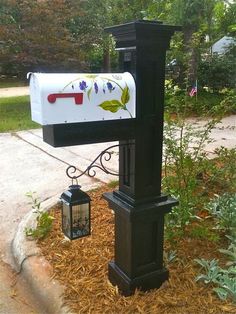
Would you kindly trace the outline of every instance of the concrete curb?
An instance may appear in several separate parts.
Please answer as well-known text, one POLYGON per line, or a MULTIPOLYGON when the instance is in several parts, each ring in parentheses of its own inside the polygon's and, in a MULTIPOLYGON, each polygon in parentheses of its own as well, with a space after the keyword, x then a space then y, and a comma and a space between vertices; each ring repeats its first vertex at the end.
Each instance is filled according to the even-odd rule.
MULTIPOLYGON (((40 250, 36 245, 35 241, 27 239, 24 232, 25 228, 34 228, 36 225, 36 217, 35 210, 31 210, 22 220, 19 224, 12 243, 12 251, 14 258, 17 272, 22 274, 29 286, 34 296, 39 302, 44 310, 44 313, 55 314, 59 314, 72 313, 67 307, 63 305, 62 295, 65 288, 57 281, 51 278, 52 274, 52 268, 48 261, 42 256, 40 250)), ((46 211, 58 202, 58 197, 54 197, 42 203, 41 204, 41 210, 46 211)))

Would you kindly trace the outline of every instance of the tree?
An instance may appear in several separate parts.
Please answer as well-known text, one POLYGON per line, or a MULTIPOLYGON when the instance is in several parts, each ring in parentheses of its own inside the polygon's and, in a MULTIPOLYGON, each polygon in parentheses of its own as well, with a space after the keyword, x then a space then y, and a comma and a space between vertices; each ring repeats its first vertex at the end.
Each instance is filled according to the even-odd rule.
POLYGON ((15 73, 19 72, 23 74, 27 71, 60 71, 64 70, 77 71, 88 71, 91 63, 97 63, 97 70, 100 70, 101 61, 103 58, 103 71, 109 71, 110 63, 110 51, 114 56, 113 43, 110 36, 104 32, 104 27, 131 21, 142 18, 143 12, 153 0, 105 0, 101 1, 93 0, 0 0, 0 29, 1 43, 0 60, 1 64, 8 72, 15 73))
POLYGON ((220 3, 216 8, 215 12, 217 17, 218 28, 221 32, 222 36, 227 35, 234 36, 235 38, 236 34, 236 2, 226 1, 224 1, 224 4, 220 3))
POLYGON ((103 31, 105 27, 132 21, 143 17, 143 11, 145 11, 152 0, 105 0, 101 1, 93 0, 83 1, 82 7, 85 13, 82 17, 78 17, 73 21, 75 31, 74 33, 78 39, 82 31, 85 35, 85 28, 88 36, 93 39, 93 46, 87 47, 91 60, 95 55, 96 61, 100 55, 100 60, 103 64, 102 69, 105 73, 110 71, 110 55, 114 56, 113 43, 110 36, 103 31))
MULTIPOLYGON (((193 84, 196 80, 199 61, 202 53, 207 50, 212 42, 215 38, 219 25, 217 22, 217 8, 221 7, 221 8, 225 9, 224 0, 168 0, 166 1, 162 0, 156 1, 154 0, 147 10, 147 18, 155 18, 165 20, 170 23, 182 25, 182 35, 176 35, 174 45, 178 49, 172 49, 177 55, 178 62, 181 67, 181 82, 183 85, 183 78, 187 77, 187 86, 193 84), (205 36, 208 35, 210 40, 207 44, 205 41, 205 36), (182 44, 179 41, 181 40, 182 44)), ((223 16, 225 16, 225 10, 223 10, 223 16)))
POLYGON ((72 3, 64 0, 47 0, 43 1, 31 0, 7 0, 2 4, 0 18, 1 25, 0 32, 3 48, 0 53, 0 58, 1 64, 5 65, 5 68, 9 68, 13 71, 24 73, 26 70, 33 71, 40 71, 63 70, 68 69, 76 71, 86 68, 85 59, 85 53, 81 48, 82 44, 81 41, 75 41, 67 26, 67 24, 74 15, 76 10, 76 15, 82 14, 78 5, 72 3))

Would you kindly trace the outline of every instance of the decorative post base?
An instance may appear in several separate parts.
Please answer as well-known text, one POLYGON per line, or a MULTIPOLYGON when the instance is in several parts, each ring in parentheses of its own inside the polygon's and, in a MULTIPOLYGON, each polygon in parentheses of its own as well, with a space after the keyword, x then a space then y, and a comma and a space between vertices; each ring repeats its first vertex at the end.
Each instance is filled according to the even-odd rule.
POLYGON ((131 198, 127 198, 127 202, 124 201, 125 195, 123 192, 120 199, 120 191, 111 193, 105 193, 104 196, 115 213, 115 260, 109 263, 108 273, 109 279, 113 285, 117 285, 123 295, 128 296, 134 293, 135 289, 139 289, 145 291, 155 288, 159 288, 168 278, 169 274, 168 270, 163 265, 163 251, 164 229, 164 215, 171 211, 172 207, 179 203, 174 199, 166 196, 160 196, 158 200, 138 204, 130 203, 131 198))
POLYGON ((115 286, 117 285, 119 289, 124 296, 129 296, 133 294, 137 288, 143 291, 148 291, 148 290, 156 288, 156 289, 160 288, 163 283, 169 278, 169 271, 165 268, 137 277, 131 279, 114 263, 116 262, 110 262, 108 266, 108 277, 111 283, 115 286))

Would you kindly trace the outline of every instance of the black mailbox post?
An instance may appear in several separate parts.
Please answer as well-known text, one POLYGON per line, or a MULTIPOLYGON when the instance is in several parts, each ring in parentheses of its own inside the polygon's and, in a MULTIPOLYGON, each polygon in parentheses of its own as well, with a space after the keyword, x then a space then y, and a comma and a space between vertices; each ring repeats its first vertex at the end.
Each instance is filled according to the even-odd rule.
MULTIPOLYGON (((136 288, 147 290, 160 287, 163 282, 168 279, 168 271, 163 265, 164 214, 170 212, 173 206, 178 205, 176 200, 161 194, 162 149, 163 137, 164 95, 165 63, 166 51, 169 47, 171 37, 176 30, 181 30, 177 27, 164 25, 160 22, 142 21, 112 27, 107 29, 115 37, 117 47, 120 51, 120 63, 124 70, 130 71, 136 79, 136 113, 135 136, 130 146, 124 145, 120 151, 119 159, 120 167, 119 171, 120 175, 119 190, 105 195, 110 207, 115 210, 115 261, 109 263, 109 278, 112 283, 118 286, 125 295, 132 294, 136 288)), ((121 143, 130 143, 126 141, 121 143)))
POLYGON ((168 279, 168 271, 163 264, 164 216, 177 204, 176 200, 161 193, 162 152, 163 134, 165 62, 166 52, 169 47, 170 40, 175 31, 181 30, 180 27, 165 25, 160 22, 146 21, 138 21, 105 29, 115 37, 117 47, 120 51, 120 71, 130 71, 136 81, 136 119, 131 119, 50 125, 43 126, 43 137, 46 142, 56 147, 118 140, 120 144, 119 159, 119 190, 103 195, 115 213, 115 260, 109 263, 109 278, 112 283, 118 286, 124 295, 131 295, 137 287, 144 291, 154 288, 159 288, 164 281, 168 279))

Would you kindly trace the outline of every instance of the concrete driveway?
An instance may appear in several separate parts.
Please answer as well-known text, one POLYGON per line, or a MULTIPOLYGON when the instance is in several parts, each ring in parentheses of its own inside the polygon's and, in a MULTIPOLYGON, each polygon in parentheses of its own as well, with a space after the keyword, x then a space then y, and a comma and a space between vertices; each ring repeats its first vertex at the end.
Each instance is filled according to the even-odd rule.
MULTIPOLYGON (((44 201, 51 197, 58 196, 71 184, 71 180, 66 176, 65 169, 71 164, 76 166, 81 172, 85 170, 89 164, 93 161, 100 152, 115 143, 107 143, 59 148, 54 148, 43 142, 41 129, 11 133, 4 133, 0 134, 0 150, 1 154, 0 165, 1 172, 0 181, 0 224, 1 228, 0 239, 0 249, 2 261, 11 262, 10 244, 13 238, 16 227, 22 217, 30 208, 29 199, 24 195, 28 192, 36 192, 40 200, 44 201)), ((98 169, 95 179, 85 175, 79 179, 79 184, 86 190, 96 188, 100 184, 108 182, 112 180, 117 180, 117 177, 105 174, 98 169)), ((114 172, 118 171, 118 156, 117 149, 113 149, 112 159, 107 164, 108 169, 114 172)))

